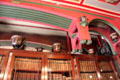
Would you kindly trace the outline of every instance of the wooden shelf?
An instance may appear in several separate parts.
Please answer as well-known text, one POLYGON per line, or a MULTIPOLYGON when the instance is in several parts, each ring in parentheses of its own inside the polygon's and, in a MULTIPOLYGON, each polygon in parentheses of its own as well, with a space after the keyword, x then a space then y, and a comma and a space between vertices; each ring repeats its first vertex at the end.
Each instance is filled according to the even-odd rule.
POLYGON ((115 73, 112 71, 103 71, 100 73, 115 73))
POLYGON ((90 72, 81 72, 80 70, 80 73, 98 73, 96 71, 90 72))
POLYGON ((41 73, 41 71, 29 70, 25 70, 21 69, 17 70, 14 69, 13 71, 20 72, 25 72, 36 73, 41 73))
MULTIPOLYGON (((116 80, 115 72, 113 68, 115 66, 111 67, 112 66, 110 65, 114 63, 108 63, 113 60, 109 57, 100 56, 90 55, 75 55, 74 54, 75 60, 73 59, 73 55, 61 54, 42 54, 41 51, 39 55, 39 52, 34 52, 17 50, 12 50, 13 55, 12 55, 11 59, 12 58, 8 72, 10 72, 7 74, 11 76, 6 79, 9 80, 20 80, 18 79, 24 80, 22 79, 45 80, 40 77, 43 76, 47 76, 48 79, 46 80, 58 80, 56 79, 63 80, 67 80, 65 79, 72 80, 76 80, 75 76, 77 76, 76 72, 75 74, 75 69, 77 70, 79 75, 79 80, 91 80, 92 77, 92 80, 106 80, 104 75, 106 75, 108 78, 112 76, 114 80, 116 80), (99 72, 102 77, 103 75, 103 79, 99 79, 97 73, 99 72), (77 68, 74 67, 77 65, 77 68), (75 61, 76 59, 76 62, 73 61, 75 61), (104 63, 106 64, 103 64, 104 63), (100 71, 101 70, 103 71, 100 71)), ((2 54, 5 56, 6 64, 7 66, 9 54, 4 54, 6 53, 2 54)), ((1 68, 2 69, 1 72, 4 70, 1 68)), ((6 68, 5 66, 4 71, 6 68)), ((5 51, 0 51, 3 52, 5 51)), ((4 62, 3 64, 5 65, 4 62)), ((3 65, 2 67, 4 67, 3 65)))
POLYGON ((90 79, 94 80, 109 80, 108 78, 106 79, 105 78, 104 74, 107 75, 108 73, 109 76, 108 77, 111 78, 109 77, 114 78, 111 80, 116 80, 117 77, 115 75, 115 69, 113 68, 114 66, 110 64, 114 64, 112 63, 113 59, 110 57, 102 56, 88 55, 84 55, 86 54, 82 55, 77 55, 76 60, 78 71, 80 78, 79 76, 79 80, 92 80, 90 79), (100 76, 96 73, 100 73, 101 76, 103 76, 103 79, 101 79, 97 76, 100 76))
POLYGON ((73 71, 48 71, 48 73, 62 73, 71 72, 73 71))

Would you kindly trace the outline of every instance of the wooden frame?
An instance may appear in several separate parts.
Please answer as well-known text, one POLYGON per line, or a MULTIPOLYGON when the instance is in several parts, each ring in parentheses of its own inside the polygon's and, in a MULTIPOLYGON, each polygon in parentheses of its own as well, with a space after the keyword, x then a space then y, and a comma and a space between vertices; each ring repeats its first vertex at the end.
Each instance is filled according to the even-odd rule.
MULTIPOLYGON (((110 64, 115 75, 115 79, 118 80, 118 76, 117 72, 115 68, 115 65, 113 63, 113 59, 111 57, 103 56, 87 55, 78 55, 76 58, 77 66, 79 77, 80 75, 80 68, 79 70, 80 65, 79 64, 79 60, 85 61, 90 60, 91 60, 95 61, 96 67, 96 71, 98 78, 97 80, 102 80, 100 76, 100 69, 98 61, 100 60, 101 61, 109 61, 110 64)), ((80 80, 80 76, 79 79, 80 80)))
POLYGON ((9 54, 10 50, 6 49, 0 49, 0 55, 5 56, 5 59, 4 59, 1 71, 0 76, 1 74, 0 79, 1 80, 3 80, 4 76, 5 72, 6 74, 6 69, 8 61, 9 54))
MULTIPOLYGON (((79 63, 80 59, 82 61, 94 61, 95 63, 96 68, 95 72, 97 75, 97 76, 101 73, 100 70, 99 61, 108 61, 110 64, 113 71, 114 74, 115 72, 115 76, 116 80, 118 80, 118 76, 117 72, 115 68, 115 64, 114 66, 112 57, 103 56, 87 55, 86 54, 78 55, 60 54, 61 53, 56 54, 48 53, 38 52, 30 51, 18 50, 14 50, 0 49, 0 55, 4 55, 5 57, 3 67, 1 71, 2 74, 6 74, 2 76, 1 75, 0 80, 2 79, 3 80, 11 80, 12 74, 13 68, 14 70, 15 58, 17 57, 21 57, 36 58, 40 58, 42 62, 41 65, 42 63, 41 74, 41 80, 48 80, 48 75, 49 71, 45 69, 48 68, 48 64, 49 64, 48 60, 70 60, 72 68, 72 71, 71 69, 70 74, 72 74, 72 76, 69 76, 73 78, 72 80, 76 80, 76 76, 77 76, 75 71, 76 67, 75 69, 76 64, 75 66, 75 60, 77 64, 77 69, 79 77, 80 75, 80 71, 79 67, 80 67, 79 63)), ((66 71, 61 71, 57 70, 59 71, 53 71, 53 73, 63 73, 66 71)), ((102 80, 99 76, 97 80, 102 80)), ((80 80, 80 76, 79 79, 80 80)))
MULTIPOLYGON (((11 50, 12 54, 13 52, 12 59, 10 65, 10 67, 8 75, 7 80, 11 80, 13 68, 14 68, 15 58, 16 57, 20 56, 18 57, 24 57, 37 58, 41 58, 42 62, 42 67, 44 67, 44 55, 40 54, 40 52, 27 51, 19 50, 11 50)), ((45 74, 44 73, 41 68, 41 75, 45 74)), ((41 80, 43 80, 42 78, 41 80)))
POLYGON ((55 60, 59 59, 58 60, 66 59, 71 61, 72 65, 72 77, 73 79, 71 80, 77 80, 75 79, 76 75, 75 77, 75 72, 74 61, 72 56, 68 54, 61 54, 57 53, 59 54, 46 54, 46 58, 45 56, 46 60, 45 58, 46 62, 45 66, 46 64, 46 67, 48 63, 48 59, 57 59, 55 60))
MULTIPOLYGON (((84 61, 95 61, 95 65, 96 63, 96 56, 94 55, 86 55, 82 54, 84 55, 78 55, 76 58, 77 67, 79 78, 79 80, 80 80, 80 76, 81 72, 80 74, 80 70, 79 67, 80 69, 79 60, 84 61)), ((97 69, 97 64, 96 66, 96 74, 98 74, 99 73, 97 69)), ((99 79, 98 78, 98 80, 99 80, 99 79)))
MULTIPOLYGON (((63 59, 68 60, 66 59, 70 60, 70 61, 72 64, 72 71, 71 72, 73 80, 75 80, 75 76, 74 65, 73 57, 71 55, 65 54, 61 54, 59 53, 55 54, 49 53, 37 52, 31 51, 17 50, 8 50, 7 56, 6 65, 6 66, 8 66, 3 69, 6 70, 6 78, 5 76, 3 80, 11 80, 12 76, 13 76, 12 73, 14 69, 15 61, 16 57, 20 57, 21 59, 21 57, 25 58, 29 57, 27 58, 41 58, 42 63, 40 64, 42 64, 41 75, 41 80, 49 80, 45 77, 48 77, 48 71, 45 71, 46 66, 47 68, 48 62, 48 58, 51 59, 56 59, 61 60, 59 59, 63 60, 61 59, 65 60, 63 59)), ((4 50, 0 51, 0 53, 6 54, 2 52, 7 52, 6 50, 4 50)))

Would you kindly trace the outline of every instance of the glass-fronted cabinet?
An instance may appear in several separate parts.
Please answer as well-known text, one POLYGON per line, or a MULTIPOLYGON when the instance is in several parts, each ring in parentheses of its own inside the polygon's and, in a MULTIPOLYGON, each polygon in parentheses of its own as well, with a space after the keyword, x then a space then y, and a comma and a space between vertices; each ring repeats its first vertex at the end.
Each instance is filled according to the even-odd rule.
POLYGON ((44 62, 43 63, 44 59, 43 61, 43 55, 41 55, 41 54, 36 52, 22 51, 12 51, 14 59, 12 62, 13 64, 12 65, 11 76, 11 80, 42 80, 41 77, 42 73, 43 75, 42 71, 42 67, 45 67, 43 66, 44 62))
POLYGON ((78 72, 79 74, 79 80, 118 80, 118 76, 117 76, 115 67, 113 61, 113 59, 111 57, 103 56, 87 55, 80 55, 76 57, 77 65, 78 72))
POLYGON ((75 80, 74 77, 75 77, 74 70, 74 65, 73 67, 74 64, 72 56, 68 55, 63 55, 55 54, 54 56, 50 55, 46 55, 48 56, 47 59, 48 64, 47 62, 48 74, 48 80, 75 80))
POLYGON ((119 80, 116 74, 117 73, 113 63, 113 59, 110 57, 102 56, 88 55, 84 54, 78 55, 63 54, 59 53, 55 54, 51 53, 37 52, 33 51, 15 50, 8 50, 0 49, 0 80, 119 80), (79 79, 77 78, 78 76, 79 78, 79 79))
POLYGON ((99 59, 98 63, 100 71, 101 76, 101 80, 117 80, 116 76, 113 69, 112 68, 111 64, 112 64, 110 61, 100 60, 99 59))
POLYGON ((12 76, 12 79, 10 80, 20 80, 18 79, 25 80, 41 80, 41 76, 42 62, 41 58, 29 57, 21 57, 17 56, 16 55, 15 60, 12 76))
POLYGON ((78 56, 76 57, 77 61, 77 65, 79 77, 80 80, 98 80, 97 71, 96 61, 96 57, 88 55, 89 56, 83 55, 78 56))

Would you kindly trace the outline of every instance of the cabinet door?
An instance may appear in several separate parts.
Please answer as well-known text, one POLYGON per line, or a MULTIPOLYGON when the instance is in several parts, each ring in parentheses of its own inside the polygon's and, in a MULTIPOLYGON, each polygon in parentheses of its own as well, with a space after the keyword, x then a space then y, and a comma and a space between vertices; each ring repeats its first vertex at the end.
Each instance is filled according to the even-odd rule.
POLYGON ((118 80, 117 73, 115 69, 115 66, 114 65, 111 57, 101 56, 87 55, 79 55, 81 56, 77 56, 76 60, 77 62, 77 66, 80 78, 78 79, 81 80, 118 80))
POLYGON ((96 58, 93 56, 82 55, 82 56, 77 57, 77 65, 79 77, 79 80, 98 80, 97 71, 96 62, 96 58))
POLYGON ((1 49, 0 50, 0 80, 4 80, 5 72, 7 72, 6 69, 8 61, 8 56, 10 51, 9 50, 1 49))
POLYGON ((73 58, 70 56, 66 55, 62 55, 58 54, 60 55, 53 54, 55 55, 50 54, 52 55, 47 55, 47 65, 46 63, 47 67, 47 80, 75 80, 74 77, 75 79, 74 73, 73 58))
POLYGON ((42 55, 38 52, 39 53, 35 52, 21 51, 13 51, 14 56, 13 65, 12 63, 13 66, 11 72, 12 75, 11 76, 10 80, 42 80, 41 77, 43 73, 42 74, 42 69, 44 62, 43 63, 44 59, 43 61, 43 55, 42 55))
POLYGON ((101 80, 117 80, 116 76, 113 69, 111 64, 114 64, 110 62, 112 61, 111 60, 107 61, 109 60, 99 60, 98 63, 100 71, 101 80))

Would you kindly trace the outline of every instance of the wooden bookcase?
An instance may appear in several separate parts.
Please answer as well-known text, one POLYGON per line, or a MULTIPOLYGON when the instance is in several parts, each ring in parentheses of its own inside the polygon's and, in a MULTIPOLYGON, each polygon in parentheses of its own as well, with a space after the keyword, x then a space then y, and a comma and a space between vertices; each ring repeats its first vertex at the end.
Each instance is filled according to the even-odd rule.
POLYGON ((75 55, 65 54, 55 53, 57 54, 50 53, 36 52, 30 51, 16 50, 12 50, 0 49, 0 80, 119 80, 117 76, 117 73, 115 67, 113 63, 113 59, 110 57, 101 56, 89 55, 83 55, 85 54, 79 55, 75 55), (79 79, 76 78, 77 75, 76 70, 76 66, 79 77, 79 79), (77 67, 76 65, 77 63, 77 67))
POLYGON ((10 73, 11 75, 10 80, 20 80, 18 79, 23 80, 42 80, 41 78, 42 74, 44 74, 42 70, 42 69, 44 66, 44 55, 43 55, 38 52, 23 51, 21 50, 14 50, 12 51, 14 60, 13 59, 11 66, 12 64, 12 68, 10 72, 12 73, 10 73))
POLYGON ((76 57, 78 71, 80 78, 79 76, 79 80, 118 80, 118 77, 116 73, 116 70, 113 63, 113 59, 110 57, 101 56, 87 55, 80 55, 76 57))
POLYGON ((0 69, 2 70, 0 70, 4 77, 0 77, 2 78, 0 80, 58 80, 56 79, 61 80, 75 80, 74 77, 75 79, 74 68, 74 64, 72 56, 67 54, 59 54, 61 53, 57 54, 50 53, 36 52, 31 51, 15 50, 0 50, 0 62, 1 60, 0 69))
POLYGON ((48 79, 46 80, 75 80, 75 71, 73 70, 75 70, 74 66, 73 57, 71 55, 65 54, 48 54, 46 55, 47 57, 46 56, 47 60, 46 58, 47 62, 46 60, 47 64, 46 65, 48 69, 47 76, 48 74, 48 79))
POLYGON ((79 76, 79 80, 98 80, 97 73, 96 59, 94 56, 90 55, 80 55, 76 57, 77 67, 79 76))

